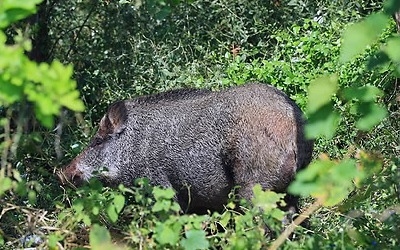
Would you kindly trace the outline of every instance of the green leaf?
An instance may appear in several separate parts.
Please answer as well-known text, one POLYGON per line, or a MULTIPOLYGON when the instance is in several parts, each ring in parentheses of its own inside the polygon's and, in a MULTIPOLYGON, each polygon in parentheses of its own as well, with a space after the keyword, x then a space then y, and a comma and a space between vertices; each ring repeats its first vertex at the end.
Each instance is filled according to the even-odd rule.
POLYGON ((154 212, 158 212, 163 211, 168 212, 170 210, 171 206, 171 201, 169 200, 158 200, 158 202, 157 200, 153 206, 151 211, 154 212))
MULTIPOLYGON (((263 191, 260 184, 256 184, 253 188, 253 191, 254 195, 252 199, 252 204, 253 202, 254 206, 258 207, 264 210, 264 212, 268 213, 272 211, 276 208, 277 208, 277 203, 282 201, 285 195, 283 194, 276 193, 272 191, 269 190, 263 191)), ((277 219, 282 219, 284 215, 283 211, 280 218, 277 219)))
POLYGON ((92 224, 91 218, 86 214, 81 214, 82 219, 83 223, 89 226, 92 224))
POLYGON ((367 102, 374 101, 379 97, 383 95, 383 91, 378 88, 374 86, 365 86, 361 87, 349 87, 344 89, 343 93, 343 97, 349 101, 353 99, 356 99, 360 101, 367 102))
POLYGON ((185 249, 189 250, 202 249, 208 249, 209 245, 209 243, 207 239, 206 240, 206 235, 204 231, 202 230, 190 230, 185 232, 185 238, 181 240, 181 246, 185 249))
POLYGON ((36 117, 40 122, 43 125, 48 128, 52 128, 54 125, 54 117, 51 115, 46 115, 41 112, 40 111, 35 105, 35 113, 36 117))
POLYGON ((118 219, 118 214, 115 208, 114 204, 109 204, 106 210, 108 216, 113 223, 115 223, 118 219))
POLYGON ((72 207, 76 213, 80 213, 82 212, 84 208, 83 201, 80 199, 76 199, 72 206, 72 207))
POLYGON ((57 232, 53 234, 51 234, 49 235, 47 239, 48 239, 48 245, 49 249, 58 249, 57 247, 57 243, 62 240, 64 239, 64 237, 58 234, 58 232, 57 232))
POLYGON ((0 188, 0 196, 1 196, 12 187, 12 182, 11 178, 7 177, 1 177, 0 188))
POLYGON ((22 19, 36 12, 36 5, 43 1, 44 0, 2 0, 2 2, 0 5, 0 28, 4 28, 14 22, 22 19))
POLYGON ((180 228, 181 226, 177 223, 170 225, 172 224, 165 223, 161 223, 156 226, 156 235, 155 237, 157 241, 158 242, 162 245, 167 245, 165 244, 174 245, 178 242, 180 233, 180 228))
POLYGON ((338 112, 334 111, 332 102, 327 104, 315 112, 309 115, 305 129, 305 133, 307 138, 316 138, 320 136, 323 136, 327 138, 332 138, 335 133, 338 126, 341 118, 338 112))
POLYGON ((393 37, 389 39, 388 38, 387 44, 383 49, 383 50, 388 56, 392 61, 396 62, 400 62, 400 38, 398 35, 397 37, 393 37))
POLYGON ((14 85, 7 81, 4 81, 0 75, 0 102, 3 106, 4 104, 9 105, 15 103, 13 102, 20 101, 22 98, 23 91, 22 87, 14 85))
POLYGON ((359 179, 364 176, 363 171, 356 168, 355 160, 350 159, 337 162, 322 158, 315 161, 306 168, 298 173, 294 182, 289 186, 288 191, 293 194, 305 196, 311 196, 319 200, 325 206, 334 206, 345 199, 354 187, 353 181, 357 178, 359 179))
POLYGON ((99 206, 93 206, 92 210, 92 214, 94 215, 98 215, 100 213, 100 209, 99 206))
POLYGON ((219 220, 219 224, 220 223, 222 227, 226 227, 231 220, 232 216, 232 213, 228 211, 225 211, 221 216, 219 220))
POLYGON ((340 62, 345 63, 351 60, 356 56, 360 54, 365 50, 367 46, 373 44, 386 27, 388 26, 390 19, 388 16, 383 13, 375 13, 370 15, 365 19, 358 23, 353 24, 346 29, 342 37, 343 40, 342 43, 340 55, 340 62))
POLYGON ((34 190, 30 190, 28 193, 28 199, 30 203, 30 204, 34 204, 36 203, 37 195, 36 197, 36 192, 34 190))
POLYGON ((329 170, 334 166, 334 162, 327 160, 316 160, 310 164, 307 168, 297 173, 295 180, 288 188, 288 191, 292 194, 304 196, 309 196, 313 193, 320 189, 321 189, 318 180, 321 176, 326 175, 329 170))
POLYGON ((355 178, 359 176, 355 163, 355 160, 351 159, 346 159, 337 164, 332 168, 327 177, 323 179, 325 183, 327 193, 327 197, 323 205, 328 206, 334 206, 342 201, 347 198, 348 194, 352 191, 354 187, 353 182, 355 178))
POLYGON ((122 195, 115 195, 113 202, 117 213, 120 213, 122 210, 125 204, 125 197, 122 195))
POLYGON ((115 195, 111 204, 109 204, 106 211, 111 221, 115 223, 118 219, 118 216, 119 214, 122 210, 125 204, 125 197, 122 195, 115 195))
POLYGON ((165 199, 171 199, 175 196, 175 192, 171 189, 170 188, 166 188, 154 187, 153 192, 153 194, 156 200, 165 199))
POLYGON ((359 104, 357 111, 362 115, 358 120, 356 123, 357 128, 361 130, 367 131, 371 130, 374 126, 380 123, 383 119, 387 117, 388 113, 387 109, 384 107, 378 104, 371 102, 365 102, 367 103, 363 103, 359 104))
POLYGON ((111 237, 109 232, 106 228, 101 226, 97 224, 93 224, 90 231, 89 237, 90 247, 91 245, 92 249, 96 249, 99 247, 100 247, 105 244, 107 245, 111 243, 111 237))
POLYGON ((79 99, 79 92, 77 91, 72 91, 70 92, 65 94, 61 96, 59 100, 60 104, 69 109, 75 111, 80 112, 84 111, 85 107, 82 101, 82 100, 79 99))
POLYGON ((390 61, 390 59, 386 53, 382 51, 378 51, 375 55, 370 56, 368 59, 367 66, 368 70, 373 70, 375 67, 380 66, 388 68, 390 61))
POLYGON ((332 97, 338 90, 337 77, 335 74, 330 76, 322 77, 315 80, 311 82, 308 88, 308 100, 307 113, 311 113, 315 112, 323 106, 327 104, 331 101, 332 97))

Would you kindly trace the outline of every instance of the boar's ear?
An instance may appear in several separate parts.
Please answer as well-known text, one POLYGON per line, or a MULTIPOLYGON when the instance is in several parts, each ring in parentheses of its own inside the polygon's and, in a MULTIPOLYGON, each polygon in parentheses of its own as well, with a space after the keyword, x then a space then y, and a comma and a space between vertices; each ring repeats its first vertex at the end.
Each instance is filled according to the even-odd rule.
POLYGON ((125 124, 127 119, 127 110, 124 101, 118 101, 110 106, 105 116, 101 119, 99 128, 99 132, 98 132, 101 137, 105 137, 107 135, 117 134, 122 132, 125 128, 125 124))

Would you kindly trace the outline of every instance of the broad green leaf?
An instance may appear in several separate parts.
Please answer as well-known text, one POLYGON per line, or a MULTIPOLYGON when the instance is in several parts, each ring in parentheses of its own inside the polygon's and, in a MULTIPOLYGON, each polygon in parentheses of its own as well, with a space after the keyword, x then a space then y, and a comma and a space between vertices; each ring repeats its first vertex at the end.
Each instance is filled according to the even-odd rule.
POLYGON ((151 211, 154 212, 167 211, 165 212, 169 211, 169 210, 171 203, 169 200, 158 200, 153 206, 151 211))
POLYGON ((48 242, 47 240, 49 249, 58 249, 57 247, 57 243, 65 238, 63 237, 65 236, 60 235, 58 232, 50 234, 47 238, 48 240, 48 242))
POLYGON ((253 187, 253 191, 254 195, 252 199, 252 203, 253 203, 255 207, 259 207, 260 208, 266 213, 270 215, 271 215, 278 220, 282 220, 284 216, 284 212, 277 208, 277 203, 282 202, 285 195, 283 194, 276 193, 272 191, 269 190, 263 191, 261 186, 262 185, 258 184, 253 187), (277 210, 279 211, 274 211, 277 210))
POLYGON ((156 240, 162 245, 167 245, 165 244, 174 245, 178 242, 180 233, 180 225, 176 223, 176 224, 171 225, 166 223, 160 223, 160 224, 156 226, 156 240))
POLYGON ((190 230, 185 232, 185 238, 181 240, 181 245, 184 249, 189 250, 204 249, 208 249, 209 245, 209 243, 207 239, 206 240, 206 235, 204 231, 202 230, 190 230))
POLYGON ((362 115, 358 120, 356 123, 357 128, 361 130, 367 131, 371 130, 374 126, 380 123, 383 119, 387 117, 388 113, 387 109, 384 107, 378 104, 372 102, 368 102, 366 103, 362 103, 358 106, 358 110, 361 115, 362 115))
POLYGON ((74 212, 78 213, 82 212, 84 208, 83 201, 80 199, 76 199, 72 206, 72 208, 76 211, 74 212))
POLYGON ((34 204, 36 203, 37 195, 35 191, 34 190, 30 190, 28 193, 28 199, 30 203, 30 204, 34 204))
POLYGON ((90 219, 89 215, 85 214, 81 214, 82 220, 84 224, 89 226, 92 224, 91 217, 90 219))
POLYGON ((118 213, 117 213, 114 205, 113 204, 109 204, 106 210, 108 216, 113 223, 115 223, 118 219, 118 213))
POLYGON ((116 195, 114 198, 113 202, 117 213, 120 213, 122 210, 125 204, 125 197, 122 195, 116 195))
POLYGON ((36 5, 43 1, 44 0, 2 0, 2 2, 0 5, 0 29, 7 27, 9 25, 14 22, 22 19, 36 12, 36 5))
POLYGON ((383 49, 391 60, 398 63, 400 62, 400 38, 398 35, 397 37, 393 37, 389 39, 388 39, 386 47, 383 48, 383 49))
POLYGON ((321 201, 324 206, 334 206, 345 199, 354 187, 353 181, 357 178, 361 178, 363 174, 362 170, 357 169, 354 160, 344 160, 340 162, 335 162, 328 159, 320 159, 315 161, 306 168, 298 173, 294 182, 290 185, 288 189, 290 193, 305 196, 311 196, 321 201))
POLYGON ((167 189, 158 187, 154 187, 153 192, 153 194, 156 200, 163 199, 171 199, 175 196, 175 192, 172 189, 168 188, 167 189))
POLYGON ((312 113, 316 111, 331 101, 332 96, 336 93, 338 88, 337 79, 337 75, 332 75, 330 76, 322 77, 315 80, 311 82, 308 88, 308 101, 307 112, 312 113))
POLYGON ((41 124, 48 128, 52 128, 54 125, 54 117, 52 115, 48 115, 42 114, 36 107, 35 110, 35 114, 36 118, 40 121, 41 124))
POLYGON ((2 196, 4 192, 8 191, 12 186, 12 180, 8 177, 0 177, 1 178, 0 187, 0 196, 2 196))
POLYGON ((367 66, 368 70, 373 70, 375 67, 380 66, 381 66, 384 71, 387 71, 389 68, 390 59, 386 53, 382 51, 380 51, 373 55, 368 58, 367 66))
POLYGON ((356 56, 360 54, 365 50, 367 46, 373 44, 386 27, 388 26, 390 19, 388 16, 383 13, 375 13, 370 15, 361 22, 350 25, 344 32, 342 39, 343 39, 341 49, 340 58, 340 62, 345 63, 351 60, 356 56))
POLYGON ((7 81, 4 81, 0 75, 0 104, 3 105, 9 105, 21 100, 22 98, 23 91, 22 87, 14 85, 7 81))
POLYGON ((346 227, 346 232, 348 236, 349 236, 352 241, 358 245, 368 244, 369 240, 364 234, 360 233, 360 231, 352 227, 348 227, 347 229, 346 227))
POLYGON ((375 101, 377 98, 383 95, 383 91, 378 88, 374 86, 364 86, 362 87, 349 87, 344 89, 343 93, 343 97, 349 101, 353 99, 356 99, 365 102, 375 101))
POLYGON ((338 112, 334 111, 332 102, 327 104, 315 112, 309 115, 307 123, 305 127, 305 133, 307 138, 316 138, 320 136, 323 136, 327 138, 332 138, 335 133, 340 121, 340 115, 338 112))
POLYGON ((111 242, 111 237, 109 231, 104 227, 97 224, 93 224, 90 231, 89 237, 89 241, 92 248, 95 249, 98 247, 102 246, 104 244, 110 244, 111 242))
POLYGON ((100 209, 99 206, 93 206, 92 210, 92 214, 94 215, 98 215, 100 213, 100 209))
POLYGON ((227 211, 225 211, 221 216, 220 220, 219 218, 219 224, 220 222, 221 226, 226 227, 231 220, 232 218, 232 213, 231 213, 227 211))
POLYGON ((337 204, 346 199, 348 195, 354 188, 353 182, 355 178, 359 177, 355 164, 355 160, 342 160, 339 164, 335 165, 329 173, 329 175, 324 178, 324 182, 326 187, 327 194, 319 193, 313 193, 314 197, 318 197, 318 195, 322 195, 319 197, 326 197, 325 202, 322 204, 325 206, 333 206, 337 204))
POLYGON ((61 96, 59 100, 60 104, 69 109, 75 111, 84 111, 85 106, 84 105, 82 101, 82 100, 79 99, 79 92, 77 91, 70 91, 70 92, 65 94, 61 96))
POLYGON ((308 196, 320 189, 323 189, 319 186, 321 185, 318 181, 323 175, 327 175, 328 171, 334 166, 334 162, 329 160, 322 160, 320 159, 313 162, 305 169, 298 172, 295 179, 292 183, 288 188, 288 191, 292 194, 304 196, 308 196))

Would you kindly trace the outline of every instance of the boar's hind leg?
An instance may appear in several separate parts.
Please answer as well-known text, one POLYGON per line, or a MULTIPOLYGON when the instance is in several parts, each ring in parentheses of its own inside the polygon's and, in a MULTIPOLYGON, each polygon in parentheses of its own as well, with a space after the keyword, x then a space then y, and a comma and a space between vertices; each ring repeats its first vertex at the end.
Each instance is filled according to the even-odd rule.
MULTIPOLYGON (((236 158, 233 163, 233 170, 235 186, 239 186, 238 193, 239 198, 243 198, 250 201, 253 196, 253 186, 259 183, 264 190, 271 190, 277 192, 285 192, 287 187, 294 177, 296 170, 296 160, 295 151, 290 148, 284 149, 275 146, 269 147, 265 144, 261 145, 254 141, 248 144, 241 143, 237 153, 236 158)), ((297 211, 297 197, 288 196, 285 200, 287 202, 287 206, 283 207, 284 210, 293 210, 297 211)))

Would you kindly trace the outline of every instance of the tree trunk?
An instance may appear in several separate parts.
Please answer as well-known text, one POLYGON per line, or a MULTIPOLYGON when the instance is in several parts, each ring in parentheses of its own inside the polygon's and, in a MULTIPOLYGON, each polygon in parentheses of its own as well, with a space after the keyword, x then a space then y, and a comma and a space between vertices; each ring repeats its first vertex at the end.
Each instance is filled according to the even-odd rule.
POLYGON ((395 12, 394 18, 396 22, 397 26, 397 29, 400 34, 400 11, 396 13, 395 12))
POLYGON ((38 10, 36 14, 32 16, 27 20, 32 27, 36 27, 36 31, 32 35, 32 49, 28 55, 30 59, 39 63, 42 62, 48 62, 52 59, 50 53, 51 43, 49 39, 49 27, 48 29, 49 21, 49 14, 52 7, 56 1, 49 1, 45 0, 38 6, 38 10))

